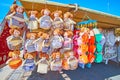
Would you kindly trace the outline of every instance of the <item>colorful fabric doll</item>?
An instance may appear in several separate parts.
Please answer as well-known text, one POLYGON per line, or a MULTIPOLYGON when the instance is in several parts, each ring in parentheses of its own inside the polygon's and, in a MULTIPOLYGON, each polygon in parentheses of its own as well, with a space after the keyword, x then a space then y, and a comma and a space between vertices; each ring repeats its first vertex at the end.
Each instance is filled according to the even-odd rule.
POLYGON ((51 47, 53 52, 55 49, 60 49, 62 47, 63 43, 63 37, 61 35, 61 29, 57 28, 53 31, 53 35, 50 41, 51 41, 51 47))
POLYGON ((69 50, 68 52, 70 56, 68 59, 68 62, 70 70, 74 70, 77 69, 78 65, 78 61, 76 57, 75 58, 74 54, 72 50, 69 50))
POLYGON ((37 33, 37 39, 33 42, 35 42, 35 50, 38 52, 42 51, 42 46, 41 46, 43 42, 43 38, 45 38, 41 35, 45 34, 41 31, 37 33))
POLYGON ((62 11, 58 10, 53 12, 54 17, 53 24, 53 28, 59 28, 63 29, 63 21, 61 17, 62 17, 62 11))
POLYGON ((8 59, 9 60, 5 63, 8 64, 11 69, 16 69, 21 66, 22 63, 22 59, 18 56, 20 55, 20 51, 11 51, 11 53, 10 51, 8 55, 10 55, 8 56, 12 58, 8 59))
POLYGON ((38 28, 38 20, 37 16, 38 12, 36 11, 29 11, 28 14, 30 15, 28 25, 28 29, 33 30, 39 29, 38 28))
POLYGON ((52 71, 61 71, 62 69, 62 64, 61 55, 60 51, 54 51, 51 56, 53 60, 52 59, 50 67, 52 71))
POLYGON ((23 42, 23 38, 21 36, 21 30, 16 28, 17 29, 13 28, 15 29, 10 29, 9 31, 11 35, 12 36, 7 37, 6 41, 7 39, 7 43, 8 47, 10 50, 20 50, 22 47, 23 42))
POLYGON ((49 37, 50 39, 49 34, 45 33, 42 35, 44 38, 44 39, 42 43, 42 52, 44 53, 48 53, 50 49, 50 42, 49 37))
POLYGON ((24 71, 25 69, 26 75, 29 74, 27 75, 31 74, 31 73, 35 68, 35 63, 34 56, 35 58, 35 53, 25 53, 24 58, 25 58, 25 62, 23 66, 24 71))
POLYGON ((63 53, 64 57, 62 60, 62 68, 65 70, 69 70, 70 68, 68 61, 69 56, 70 58, 70 53, 69 55, 68 51, 66 51, 63 53))
POLYGON ((49 59, 49 55, 45 53, 40 53, 40 59, 36 64, 38 65, 37 72, 42 74, 46 74, 48 72, 49 68, 49 64, 48 59, 49 59))
POLYGON ((72 48, 73 40, 72 42, 73 32, 69 30, 66 30, 64 33, 64 42, 63 47, 64 51, 67 50, 71 50, 72 48))
POLYGON ((66 12, 64 15, 64 28, 70 30, 74 31, 72 30, 74 30, 74 26, 76 23, 76 22, 72 20, 73 16, 70 12, 66 12))
POLYGON ((26 21, 24 18, 23 11, 24 13, 24 8, 21 6, 19 6, 15 4, 13 5, 12 5, 11 9, 12 13, 7 16, 6 15, 6 19, 8 19, 9 27, 12 28, 21 28, 26 27, 25 21, 26 21))
POLYGON ((41 12, 41 14, 44 16, 40 17, 39 21, 40 25, 40 28, 47 30, 49 30, 51 28, 52 24, 53 21, 49 15, 50 15, 50 10, 46 9, 42 9, 41 12))
POLYGON ((35 46, 35 42, 34 42, 36 39, 37 34, 35 33, 34 33, 30 32, 32 33, 27 33, 27 39, 25 45, 25 49, 26 49, 28 53, 35 52, 36 51, 35 46))

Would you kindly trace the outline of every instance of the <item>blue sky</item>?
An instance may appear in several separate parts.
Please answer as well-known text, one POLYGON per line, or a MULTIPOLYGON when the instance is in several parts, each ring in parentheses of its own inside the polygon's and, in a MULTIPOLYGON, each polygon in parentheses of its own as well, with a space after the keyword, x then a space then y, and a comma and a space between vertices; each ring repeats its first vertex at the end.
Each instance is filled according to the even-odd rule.
MULTIPOLYGON (((100 11, 115 15, 120 16, 120 0, 52 0, 50 1, 54 1, 67 4, 72 4, 76 3, 80 5, 79 6, 88 8, 100 11)), ((0 21, 1 23, 3 19, 9 10, 11 5, 12 5, 12 4, 14 0, 2 0, 0 4, 0 9, 1 7, 0 14, 0 21)))

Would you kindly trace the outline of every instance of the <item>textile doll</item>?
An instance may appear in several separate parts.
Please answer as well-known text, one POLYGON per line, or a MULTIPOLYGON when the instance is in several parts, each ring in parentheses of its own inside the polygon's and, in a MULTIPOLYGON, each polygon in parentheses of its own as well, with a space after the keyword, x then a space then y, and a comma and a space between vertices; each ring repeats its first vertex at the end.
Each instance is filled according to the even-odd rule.
POLYGON ((35 52, 36 51, 35 46, 35 42, 37 35, 38 34, 30 32, 28 33, 27 34, 27 39, 25 45, 25 49, 26 49, 28 53, 35 52))
POLYGON ((50 49, 50 39, 49 41, 50 37, 49 34, 45 33, 41 36, 43 36, 42 48, 42 52, 45 53, 47 53, 47 55, 50 49))
POLYGON ((64 42, 63 47, 64 51, 67 50, 71 50, 72 48, 73 40, 72 42, 73 32, 69 30, 66 30, 64 33, 64 42))
POLYGON ((38 53, 41 51, 42 51, 42 46, 41 46, 43 42, 43 38, 46 38, 42 35, 45 34, 41 31, 40 30, 37 34, 37 39, 33 42, 35 42, 35 48, 38 53))
POLYGON ((38 29, 38 20, 37 16, 38 12, 36 11, 30 11, 29 10, 28 15, 30 15, 28 25, 28 29, 29 29, 31 30, 29 31, 34 30, 38 29))
POLYGON ((23 66, 24 71, 25 69, 26 74, 24 75, 30 75, 31 73, 35 68, 35 63, 34 56, 35 58, 35 53, 25 53, 24 58, 25 58, 25 62, 23 66))
POLYGON ((70 56, 69 52, 67 51, 66 50, 63 54, 64 58, 62 60, 62 68, 65 70, 69 70, 70 68, 68 61, 68 59, 70 56))
POLYGON ((50 14, 50 10, 46 9, 42 9, 41 11, 42 17, 41 16, 39 20, 40 26, 40 28, 47 30, 49 30, 51 28, 53 20, 51 19, 50 14))
POLYGON ((51 62, 50 67, 52 71, 61 71, 62 69, 62 64, 61 55, 60 51, 54 51, 51 56, 52 57, 52 61, 51 62))
POLYGON ((18 50, 14 51, 10 51, 8 55, 10 57, 6 63, 7 64, 8 64, 11 69, 16 69, 21 66, 22 62, 22 59, 18 56, 20 55, 20 51, 18 50))
POLYGON ((52 35, 50 42, 51 40, 51 47, 53 52, 55 49, 60 49, 62 47, 63 43, 63 37, 60 35, 62 34, 61 31, 62 33, 61 29, 57 28, 53 31, 53 37, 52 35))
POLYGON ((36 63, 38 65, 37 72, 42 74, 46 74, 48 72, 49 68, 49 61, 48 63, 49 55, 48 54, 41 52, 39 58, 40 56, 40 60, 36 63))
POLYGON ((78 61, 76 57, 75 58, 74 54, 72 50, 69 50, 68 52, 70 56, 68 59, 68 63, 70 67, 70 70, 75 70, 78 66, 78 61))
POLYGON ((76 23, 76 22, 72 20, 73 16, 70 12, 66 12, 64 15, 64 28, 70 30, 74 31, 72 30, 74 30, 74 26, 76 23))
POLYGON ((7 17, 6 15, 6 19, 8 19, 9 27, 12 28, 21 28, 26 27, 26 23, 25 25, 26 20, 24 18, 24 14, 23 16, 24 10, 25 9, 21 6, 19 6, 15 4, 13 6, 12 4, 11 11, 11 15, 10 13, 7 17))
POLYGON ((10 29, 9 32, 11 35, 12 36, 7 37, 6 41, 7 40, 8 49, 9 48, 11 50, 20 50, 22 47, 23 42, 23 38, 21 36, 21 30, 17 28, 13 28, 15 29, 10 29))
POLYGON ((54 17, 53 24, 53 28, 59 28, 63 29, 63 21, 61 17, 62 17, 62 11, 58 10, 53 12, 54 17))

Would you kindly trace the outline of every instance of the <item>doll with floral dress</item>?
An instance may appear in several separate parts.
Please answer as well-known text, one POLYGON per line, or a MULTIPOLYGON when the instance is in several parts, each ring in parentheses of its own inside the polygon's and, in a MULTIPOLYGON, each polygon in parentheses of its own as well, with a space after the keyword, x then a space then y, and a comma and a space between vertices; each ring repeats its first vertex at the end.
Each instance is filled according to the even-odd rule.
POLYGON ((31 30, 29 31, 34 30, 38 29, 38 18, 37 17, 38 11, 30 11, 29 10, 28 15, 30 15, 28 23, 28 29, 29 29, 31 30))
POLYGON ((49 30, 51 28, 53 20, 51 19, 50 14, 50 10, 46 8, 47 9, 43 9, 41 10, 42 18, 41 16, 39 20, 40 28, 41 28, 45 30, 49 30))
POLYGON ((66 12, 64 15, 64 29, 72 30, 73 31, 74 30, 74 26, 76 23, 76 22, 72 20, 73 16, 73 14, 69 12, 66 12))
POLYGON ((23 42, 23 38, 21 36, 21 29, 15 28, 14 29, 10 29, 9 31, 11 35, 12 36, 7 37, 6 41, 7 40, 8 49, 9 48, 11 50, 20 50, 22 47, 23 42))
POLYGON ((62 33, 61 34, 62 30, 58 28, 57 28, 53 31, 53 35, 50 40, 51 44, 51 52, 57 49, 58 49, 62 48, 64 39, 63 38, 61 35, 62 33))
POLYGON ((73 46, 72 43, 73 45, 73 39, 72 41, 73 33, 71 30, 66 30, 64 33, 64 40, 63 47, 64 51, 67 50, 71 50, 73 46))
POLYGON ((53 22, 53 28, 59 28, 63 29, 63 21, 61 17, 62 17, 62 11, 58 10, 57 10, 53 12, 54 17, 53 22))
POLYGON ((24 18, 23 12, 24 14, 24 8, 21 6, 19 6, 15 4, 14 3, 11 7, 11 13, 10 14, 6 16, 7 21, 8 19, 9 27, 12 28, 22 28, 26 27, 26 22, 25 24, 26 20, 24 18))

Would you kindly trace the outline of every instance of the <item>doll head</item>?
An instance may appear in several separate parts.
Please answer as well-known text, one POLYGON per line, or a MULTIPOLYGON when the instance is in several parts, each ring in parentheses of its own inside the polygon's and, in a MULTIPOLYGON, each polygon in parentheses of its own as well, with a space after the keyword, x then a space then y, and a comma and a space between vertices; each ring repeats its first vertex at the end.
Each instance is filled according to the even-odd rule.
POLYGON ((60 28, 56 28, 53 32, 53 35, 61 35, 62 34, 62 30, 60 28))
POLYGON ((49 59, 49 55, 45 53, 43 53, 41 52, 39 56, 40 58, 44 58, 48 60, 49 59))
POLYGON ((65 51, 63 55, 64 55, 64 58, 69 58, 70 56, 69 51, 65 51))
POLYGON ((37 35, 38 34, 34 33, 30 32, 31 33, 27 33, 27 39, 36 39, 37 35))
POLYGON ((33 59, 35 57, 35 53, 26 53, 24 56, 25 59, 33 59))
POLYGON ((56 59, 61 58, 61 54, 60 51, 53 51, 52 56, 51 54, 52 59, 55 59, 58 58, 56 59))
POLYGON ((28 15, 31 17, 36 17, 38 13, 38 11, 28 11, 28 15))
POLYGON ((43 32, 41 31, 40 30, 37 34, 37 36, 38 38, 42 36, 43 32))
POLYGON ((19 58, 20 52, 21 51, 10 51, 8 55, 8 56, 14 58, 12 59, 16 59, 19 58))
POLYGON ((20 6, 19 5, 16 9, 16 12, 21 13, 23 14, 24 10, 24 7, 20 6))
POLYGON ((16 10, 18 6, 19 5, 13 4, 10 8, 11 13, 12 12, 16 12, 16 10))
POLYGON ((50 10, 46 8, 47 9, 42 9, 41 12, 42 15, 46 15, 49 16, 51 12, 50 11, 50 10))
POLYGON ((64 19, 68 18, 72 18, 73 16, 73 14, 69 12, 66 12, 64 15, 64 19))
POLYGON ((62 17, 62 11, 58 10, 57 10, 53 12, 54 17, 62 17))
POLYGON ((41 39, 45 39, 49 36, 48 35, 47 33, 43 33, 41 37, 43 38, 41 39))
POLYGON ((16 36, 14 37, 19 37, 21 34, 21 30, 17 28, 12 29, 14 28, 10 29, 9 32, 10 34, 16 36))
POLYGON ((69 37, 70 39, 73 35, 73 32, 70 30, 68 30, 64 32, 64 37, 69 37))

